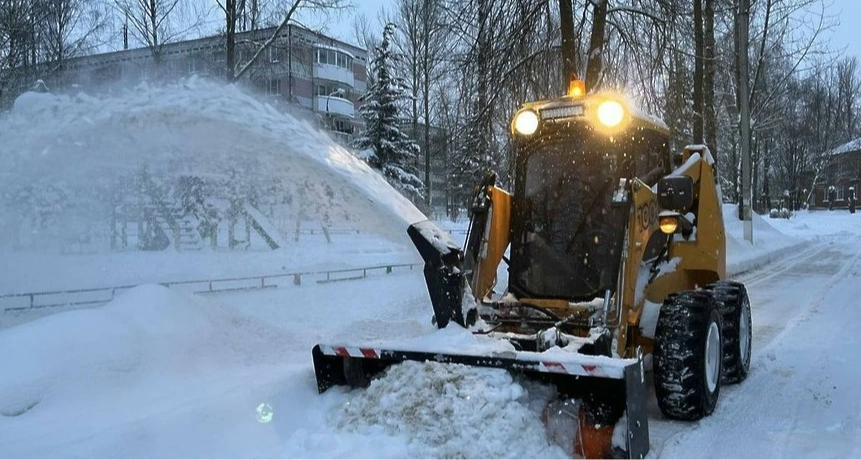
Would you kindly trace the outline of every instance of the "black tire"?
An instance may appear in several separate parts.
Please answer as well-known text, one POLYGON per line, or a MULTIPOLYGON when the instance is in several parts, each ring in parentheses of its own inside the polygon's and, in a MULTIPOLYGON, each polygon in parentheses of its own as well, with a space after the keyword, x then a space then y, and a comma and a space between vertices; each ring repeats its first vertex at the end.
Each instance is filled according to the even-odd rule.
POLYGON ((698 420, 714 412, 719 397, 722 365, 722 326, 720 313, 716 307, 712 293, 706 290, 683 292, 669 296, 661 307, 655 335, 654 364, 654 381, 656 394, 660 409, 667 417, 682 420, 698 420), (710 353, 711 360, 707 359, 706 353, 710 353))
POLYGON ((713 293, 715 301, 721 313, 723 324, 723 337, 724 349, 722 383, 727 384, 739 383, 745 380, 749 373, 751 357, 752 339, 752 328, 750 302, 745 286, 741 283, 729 281, 719 281, 705 287, 713 293))

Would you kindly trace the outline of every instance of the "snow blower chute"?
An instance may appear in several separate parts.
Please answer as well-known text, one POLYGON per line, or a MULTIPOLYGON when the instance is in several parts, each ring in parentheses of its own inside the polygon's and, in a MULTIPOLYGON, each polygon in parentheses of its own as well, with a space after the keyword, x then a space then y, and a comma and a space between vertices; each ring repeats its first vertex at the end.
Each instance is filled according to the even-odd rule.
POLYGON ((614 446, 630 458, 643 458, 649 451, 644 355, 652 354, 656 397, 661 410, 672 419, 696 420, 713 412, 722 383, 738 383, 747 376, 750 359, 750 305, 743 285, 725 280, 725 238, 713 159, 705 146, 691 146, 675 157, 669 153, 668 130, 661 122, 630 109, 624 101, 606 94, 578 95, 528 103, 515 115, 511 126, 514 149, 514 194, 501 190, 491 174, 476 187, 464 250, 433 222, 425 221, 409 226, 408 233, 425 262, 424 273, 434 313, 433 322, 440 328, 458 328, 482 346, 464 345, 465 341, 421 343, 319 344, 312 350, 319 392, 335 385, 363 386, 391 364, 409 360, 448 363, 504 369, 555 384, 561 398, 579 400, 579 431, 571 441, 578 455, 595 458, 617 454, 611 443, 614 428, 624 431, 625 444, 614 446), (496 293, 497 270, 503 261, 507 264, 508 282, 496 293))

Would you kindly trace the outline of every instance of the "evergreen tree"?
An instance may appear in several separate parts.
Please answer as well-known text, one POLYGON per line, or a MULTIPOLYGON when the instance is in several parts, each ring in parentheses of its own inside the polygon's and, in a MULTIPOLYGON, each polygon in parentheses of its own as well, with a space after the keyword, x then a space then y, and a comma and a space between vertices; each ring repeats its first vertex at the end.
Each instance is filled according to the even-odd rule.
POLYGON ((419 150, 419 145, 400 129, 398 122, 399 103, 408 98, 402 82, 391 73, 397 58, 390 50, 390 44, 394 29, 394 25, 390 23, 385 26, 381 43, 375 47, 374 58, 371 63, 371 70, 373 81, 367 92, 360 100, 362 104, 359 111, 366 124, 365 129, 353 143, 353 147, 360 150, 360 156, 374 168, 380 171, 392 185, 414 198, 422 197, 423 183, 418 177, 415 163, 419 150))

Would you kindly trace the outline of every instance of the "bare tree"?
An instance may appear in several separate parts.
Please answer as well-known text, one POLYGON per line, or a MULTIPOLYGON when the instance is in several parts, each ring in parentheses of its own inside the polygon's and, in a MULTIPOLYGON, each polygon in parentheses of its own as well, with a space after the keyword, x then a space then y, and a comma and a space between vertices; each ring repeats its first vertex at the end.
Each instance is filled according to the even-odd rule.
POLYGON ((235 73, 236 65, 236 54, 235 50, 236 46, 237 7, 237 0, 225 0, 223 4, 219 0, 215 0, 225 14, 226 30, 226 77, 229 82, 235 81, 236 77, 235 73))
POLYGON ((105 28, 109 16, 102 6, 101 2, 80 0, 48 0, 43 3, 44 20, 40 22, 39 28, 45 55, 45 61, 53 64, 51 71, 58 70, 66 59, 78 55, 87 53, 101 43, 98 34, 105 28))
POLYGON ((694 41, 695 39, 694 58, 694 79, 693 83, 694 87, 693 96, 693 141, 696 143, 703 143, 704 139, 703 130, 704 132, 703 120, 704 106, 703 91, 705 47, 704 41, 703 22, 702 0, 693 0, 694 41))
POLYGON ((703 111, 702 115, 704 127, 704 141, 710 149, 714 158, 718 158, 717 131, 715 88, 715 81, 717 70, 717 66, 715 50, 715 31, 714 27, 715 15, 714 0, 704 0, 703 9, 703 54, 704 67, 703 78, 703 111))
POLYGON ((431 182, 431 128, 432 114, 431 99, 434 86, 438 84, 442 74, 442 65, 450 46, 447 40, 446 27, 442 22, 443 10, 441 0, 399 0, 396 9, 396 22, 398 33, 395 42, 401 56, 400 61, 408 78, 411 103, 412 132, 413 136, 421 136, 421 150, 424 154, 424 165, 425 203, 428 208, 432 205, 431 182), (424 120, 424 128, 419 130, 419 118, 424 120))
MULTIPOLYGON (((254 43, 254 50, 249 59, 241 63, 236 60, 236 32, 240 12, 244 13, 248 0, 215 0, 217 5, 225 16, 226 50, 226 66, 225 73, 228 81, 234 81, 239 79, 253 67, 260 57, 276 40, 283 30, 295 17, 296 13, 300 10, 306 10, 323 11, 340 8, 344 6, 343 0, 290 0, 280 5, 282 12, 281 19, 272 34, 265 40, 259 43, 254 43)), ((260 3, 256 0, 251 0, 251 26, 253 30, 257 27, 260 13, 260 3)))
POLYGON ((859 134, 859 119, 861 119, 861 114, 859 114, 859 105, 861 102, 861 68, 859 68, 859 61, 857 57, 854 56, 850 57, 846 57, 837 62, 836 69, 836 78, 839 125, 839 130, 842 131, 842 136, 847 142, 856 138, 859 134))
POLYGON ((560 20, 561 50, 563 69, 563 89, 568 84, 568 80, 577 75, 579 66, 578 64, 577 39, 575 29, 573 4, 572 0, 558 0, 558 8, 560 20))
POLYGON ((183 0, 113 0, 116 8, 120 14, 131 26, 132 35, 138 39, 151 52, 156 68, 161 65, 163 58, 163 49, 164 45, 185 37, 190 31, 199 27, 205 15, 197 7, 196 3, 183 0))
POLYGON ((597 88, 599 83, 603 68, 603 56, 605 41, 605 30, 607 22, 608 6, 608 0, 598 0, 593 3, 592 26, 587 57, 587 66, 585 83, 587 88, 597 88))

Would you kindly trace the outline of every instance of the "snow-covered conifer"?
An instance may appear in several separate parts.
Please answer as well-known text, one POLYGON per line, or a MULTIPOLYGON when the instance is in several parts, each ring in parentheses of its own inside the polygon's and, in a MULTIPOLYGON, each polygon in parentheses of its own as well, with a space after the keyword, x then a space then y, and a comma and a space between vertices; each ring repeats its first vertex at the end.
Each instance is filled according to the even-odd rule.
POLYGON ((364 131, 354 140, 353 145, 359 152, 359 156, 384 175, 391 184, 411 197, 422 197, 423 185, 417 174, 415 160, 419 152, 419 145, 400 129, 398 122, 399 103, 408 97, 402 81, 393 74, 394 62, 397 58, 390 49, 391 38, 394 32, 394 25, 389 22, 384 29, 381 43, 375 47, 374 57, 371 63, 372 82, 367 92, 360 100, 362 104, 359 111, 366 124, 364 131))

